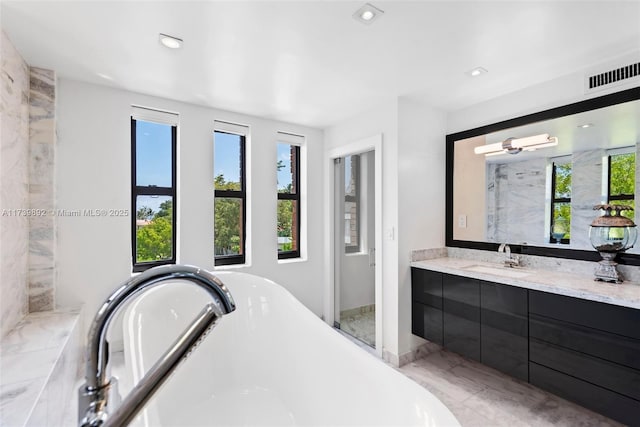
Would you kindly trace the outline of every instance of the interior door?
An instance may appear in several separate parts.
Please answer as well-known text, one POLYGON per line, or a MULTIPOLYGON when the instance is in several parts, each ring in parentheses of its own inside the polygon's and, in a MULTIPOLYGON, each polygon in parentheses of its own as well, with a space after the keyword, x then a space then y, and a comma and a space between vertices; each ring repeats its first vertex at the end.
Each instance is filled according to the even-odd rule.
POLYGON ((375 151, 349 155, 336 160, 334 169, 335 177, 335 247, 335 326, 347 333, 371 346, 375 347, 375 208, 375 151))

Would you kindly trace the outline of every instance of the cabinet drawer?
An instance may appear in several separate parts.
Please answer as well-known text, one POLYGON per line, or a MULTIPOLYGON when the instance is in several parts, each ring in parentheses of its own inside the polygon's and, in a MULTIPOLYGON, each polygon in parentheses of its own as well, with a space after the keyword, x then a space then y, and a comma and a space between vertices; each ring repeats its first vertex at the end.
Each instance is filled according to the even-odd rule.
POLYGON ((444 347, 463 356, 468 357, 477 361, 481 361, 480 338, 480 324, 452 314, 445 311, 444 316, 444 330, 443 343, 444 347))
POLYGON ((553 319, 531 314, 529 330, 530 336, 539 340, 587 354, 636 369, 640 371, 640 340, 626 337, 574 324, 564 322, 553 319))
POLYGON ((481 281, 480 285, 481 327, 481 361, 485 364, 524 381, 528 381, 528 325, 527 290, 511 286, 481 281))
POLYGON ((530 343, 530 361, 583 380, 587 382, 640 401, 640 371, 571 350, 560 347, 531 338, 530 343))
POLYGON ((412 301, 423 303, 442 310, 442 273, 412 267, 411 272, 412 294, 412 301))
POLYGON ((480 361, 480 289, 478 280, 452 275, 443 275, 443 325, 444 331, 443 335, 444 347, 464 356, 480 361))
POLYGON ((443 314, 442 310, 416 302, 412 302, 412 333, 416 335, 443 346, 443 314))
POLYGON ((620 422, 633 426, 640 426, 640 402, 630 398, 608 390, 530 361, 529 367, 530 377, 530 383, 602 414, 620 422))
POLYGON ((640 339, 640 310, 564 296, 536 291, 529 291, 529 312, 568 322, 573 323, 632 338, 640 339))

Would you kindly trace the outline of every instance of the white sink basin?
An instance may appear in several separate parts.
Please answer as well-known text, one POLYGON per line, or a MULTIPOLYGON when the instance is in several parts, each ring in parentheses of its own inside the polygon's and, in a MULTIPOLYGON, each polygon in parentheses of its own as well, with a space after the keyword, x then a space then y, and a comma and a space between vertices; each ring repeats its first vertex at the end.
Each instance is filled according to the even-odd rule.
POLYGON ((497 267, 482 265, 470 265, 472 266, 463 267, 464 270, 472 271, 480 273, 484 273, 507 277, 514 278, 519 278, 524 277, 530 274, 530 272, 526 272, 521 270, 517 270, 509 267, 497 267))

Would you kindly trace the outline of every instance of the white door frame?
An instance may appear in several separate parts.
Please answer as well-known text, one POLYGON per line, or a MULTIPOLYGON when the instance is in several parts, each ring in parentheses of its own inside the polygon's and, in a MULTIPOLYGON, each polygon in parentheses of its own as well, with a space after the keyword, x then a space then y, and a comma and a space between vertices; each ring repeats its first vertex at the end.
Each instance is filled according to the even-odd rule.
MULTIPOLYGON (((375 256, 375 334, 376 340, 375 351, 378 356, 382 358, 383 342, 383 319, 382 266, 382 168, 382 134, 377 134, 370 137, 365 138, 328 150, 325 162, 325 175, 327 179, 327 184, 325 188, 325 204, 326 208, 325 235, 328 239, 326 247, 327 273, 325 280, 325 290, 324 319, 329 325, 333 326, 335 318, 335 291, 334 282, 336 278, 335 251, 336 237, 335 205, 334 190, 335 186, 334 159, 367 152, 374 151, 375 165, 375 256)), ((343 227, 343 224, 338 224, 337 227, 343 227)))

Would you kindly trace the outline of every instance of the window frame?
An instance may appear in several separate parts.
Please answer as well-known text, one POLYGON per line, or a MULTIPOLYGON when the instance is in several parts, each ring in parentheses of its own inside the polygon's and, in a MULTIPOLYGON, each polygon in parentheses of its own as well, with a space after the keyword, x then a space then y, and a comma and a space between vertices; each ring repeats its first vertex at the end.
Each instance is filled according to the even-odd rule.
MULTIPOLYGON (((222 266, 244 264, 246 263, 246 236, 247 232, 246 221, 247 202, 246 181, 246 134, 237 133, 226 130, 214 129, 214 153, 215 151, 215 133, 221 133, 233 135, 240 137, 240 170, 241 190, 221 190, 215 189, 215 180, 214 183, 214 235, 215 233, 215 203, 217 198, 223 198, 240 199, 242 203, 241 216, 242 214, 241 233, 241 237, 240 241, 241 247, 240 254, 224 255, 215 255, 215 242, 214 245, 214 266, 222 266)), ((214 159, 214 172, 215 170, 215 157, 214 159)))
MULTIPOLYGON (((555 207, 556 203, 568 203, 571 207, 571 197, 560 197, 556 198, 556 166, 567 164, 572 162, 571 161, 563 162, 552 161, 551 176, 551 187, 550 220, 549 239, 549 243, 556 244, 558 243, 563 244, 570 244, 570 239, 564 238, 560 239, 560 241, 553 237, 553 233, 554 217, 555 207)), ((571 178, 573 178, 573 170, 573 165, 571 165, 571 178)), ((573 190, 573 179, 572 180, 572 186, 571 190, 573 190)))
POLYGON ((354 169, 354 164, 353 159, 356 159, 355 166, 355 182, 356 190, 355 195, 347 195, 345 191, 344 202, 351 202, 356 204, 356 217, 355 221, 356 227, 356 245, 344 245, 345 253, 348 254, 359 253, 361 250, 361 202, 360 198, 361 184, 361 154, 352 154, 344 158, 344 167, 345 175, 344 173, 345 185, 346 183, 346 158, 351 157, 352 161, 351 168, 354 169))
POLYGON ((142 272, 157 266, 171 264, 175 264, 177 257, 177 143, 177 125, 164 123, 154 122, 153 120, 137 119, 131 116, 131 207, 132 205, 131 225, 132 272, 142 272), (172 257, 166 260, 141 262, 137 262, 137 196, 168 196, 172 198, 172 257), (171 172, 172 176, 171 181, 171 187, 160 187, 151 185, 145 186, 137 186, 137 161, 136 128, 138 121, 157 123, 171 126, 171 172))
MULTIPOLYGON (((633 204, 635 205, 635 192, 632 194, 611 194, 611 185, 612 181, 611 177, 612 167, 612 156, 627 155, 633 154, 636 158, 634 159, 637 163, 637 158, 636 153, 632 151, 627 152, 609 153, 607 155, 607 193, 606 197, 607 203, 611 203, 613 201, 626 201, 630 200, 634 202, 633 204)), ((635 176, 635 170, 634 173, 635 176)))
POLYGON ((278 142, 278 144, 285 144, 295 148, 295 162, 292 162, 291 167, 295 171, 292 174, 292 186, 295 190, 295 193, 284 193, 277 190, 277 201, 284 200, 292 200, 296 202, 296 206, 295 227, 292 225, 292 234, 295 234, 295 250, 287 251, 277 250, 278 260, 286 259, 299 258, 301 257, 300 245, 301 241, 301 206, 300 167, 301 163, 300 159, 301 149, 300 145, 284 142, 278 142))

